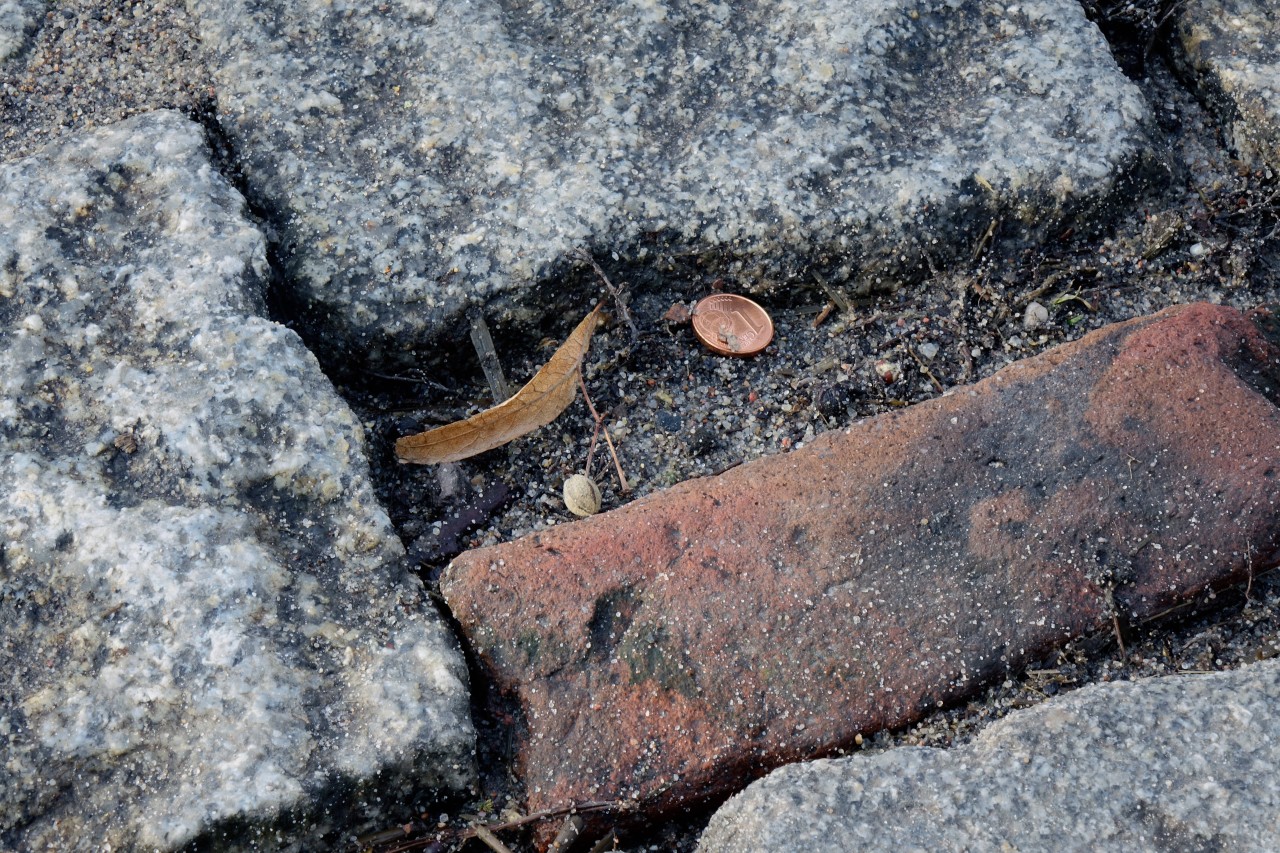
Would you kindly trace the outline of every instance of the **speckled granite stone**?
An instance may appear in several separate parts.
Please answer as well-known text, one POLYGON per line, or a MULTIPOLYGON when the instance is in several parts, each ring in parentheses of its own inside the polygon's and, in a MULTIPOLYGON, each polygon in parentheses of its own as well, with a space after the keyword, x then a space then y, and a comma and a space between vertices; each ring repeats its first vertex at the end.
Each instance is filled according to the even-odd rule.
POLYGON ((1280 169, 1280 55, 1275 47, 1280 41, 1280 9, 1273 0, 1191 0, 1179 5, 1178 33, 1183 63, 1191 72, 1202 95, 1220 118, 1228 144, 1246 161, 1265 163, 1280 169))
POLYGON ((447 4, 417 0, 379 4, 245 0, 187 0, 217 71, 219 118, 240 155, 253 191, 279 227, 282 261, 316 342, 338 364, 416 360, 446 338, 463 340, 461 316, 468 304, 487 303, 491 321, 517 325, 562 299, 569 252, 582 246, 652 277, 673 269, 731 278, 740 289, 762 291, 785 285, 813 265, 831 278, 884 286, 911 278, 926 262, 973 251, 993 222, 1026 241, 1054 233, 1075 215, 1095 217, 1143 157, 1146 104, 1112 61, 1105 42, 1074 0, 1034 0, 1005 6, 969 0, 822 0, 691 4, 663 0, 506 4, 492 0, 447 4))
POLYGON ((1096 685, 1014 714, 986 729, 970 744, 952 749, 900 748, 873 755, 798 764, 782 768, 735 796, 717 812, 701 839, 699 853, 794 850, 817 851, 1087 851, 1224 850, 1265 853, 1280 849, 1280 778, 1274 774, 1280 755, 1280 664, 1267 662, 1232 672, 1096 685))
POLYGON ((0 0, 0 62, 4 62, 18 54, 26 44, 31 33, 36 28, 39 16, 43 13, 45 6, 44 0, 0 0))
POLYGON ((403 570, 401 548, 368 483, 361 428, 294 333, 261 317, 265 267, 263 237, 243 216, 243 201, 209 165, 199 128, 174 113, 154 113, 77 138, 42 155, 0 167, 0 583, 0 767, 0 849, 172 849, 201 837, 229 850, 250 843, 269 850, 284 819, 288 842, 314 845, 328 833, 387 818, 375 811, 406 787, 456 789, 473 779, 471 728, 464 662, 417 582, 403 570))

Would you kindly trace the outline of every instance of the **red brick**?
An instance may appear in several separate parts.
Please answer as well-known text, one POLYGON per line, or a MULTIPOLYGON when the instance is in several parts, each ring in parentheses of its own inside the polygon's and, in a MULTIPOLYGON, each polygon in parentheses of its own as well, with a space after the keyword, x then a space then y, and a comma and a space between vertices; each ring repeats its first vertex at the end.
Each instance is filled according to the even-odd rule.
POLYGON ((442 578, 443 593, 483 666, 500 689, 518 698, 527 718, 518 753, 532 811, 586 801, 633 799, 651 816, 703 798, 721 796, 780 763, 821 755, 851 742, 856 734, 907 723, 1083 633, 1110 626, 1109 587, 1124 619, 1144 619, 1195 593, 1275 562, 1279 511, 1275 497, 1280 460, 1280 411, 1276 407, 1277 352, 1249 319, 1232 309, 1196 304, 1100 330, 947 396, 822 436, 807 447, 648 496, 616 511, 458 557, 442 578))

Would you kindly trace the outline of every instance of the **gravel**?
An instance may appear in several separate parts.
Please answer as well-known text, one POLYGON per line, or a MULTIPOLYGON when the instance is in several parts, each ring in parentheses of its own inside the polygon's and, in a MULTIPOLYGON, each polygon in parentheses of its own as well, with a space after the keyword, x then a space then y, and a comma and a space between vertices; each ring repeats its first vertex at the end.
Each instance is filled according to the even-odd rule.
MULTIPOLYGON (((207 68, 199 59, 199 44, 183 3, 172 0, 62 0, 31 18, 39 26, 24 49, 17 50, 0 67, 0 160, 14 160, 74 131, 99 126, 158 108, 175 108, 192 115, 203 110, 213 91, 207 68)), ((31 12, 46 4, 25 2, 20 5, 31 12)))

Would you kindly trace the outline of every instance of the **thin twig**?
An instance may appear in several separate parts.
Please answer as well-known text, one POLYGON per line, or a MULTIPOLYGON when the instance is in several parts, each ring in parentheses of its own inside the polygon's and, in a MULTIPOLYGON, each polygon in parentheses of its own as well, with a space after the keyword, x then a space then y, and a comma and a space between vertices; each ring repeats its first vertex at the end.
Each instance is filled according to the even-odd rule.
POLYGON ((428 378, 416 378, 395 374, 391 374, 383 373, 368 369, 365 369, 365 373, 378 378, 389 380, 409 383, 429 386, 439 391, 447 392, 451 390, 439 382, 428 378))
POLYGON ((1127 658, 1127 653, 1123 638, 1119 616, 1119 610, 1114 597, 1114 587, 1108 582, 1103 588, 1103 597, 1106 608, 1112 618, 1114 634, 1120 651, 1121 658, 1127 658))
POLYGON ((606 426, 602 422, 601 427, 612 458, 615 464, 616 471, 619 478, 621 491, 625 494, 632 489, 622 469, 614 446, 606 426))
POLYGON ((1017 302, 1019 306, 1024 307, 1057 287, 1059 283, 1074 274, 1070 271, 1058 270, 1047 275, 1039 286, 1022 296, 1017 302))
POLYGON ((499 823, 481 824, 473 823, 465 829, 445 829, 434 838, 408 839, 385 853, 405 853, 412 850, 439 849, 442 834, 453 843, 463 842, 472 838, 478 838, 492 847, 492 842, 481 836, 487 835, 500 844, 494 833, 519 828, 548 819, 574 814, 584 814, 608 811, 624 812, 634 810, 637 805, 632 801, 623 800, 619 801, 593 801, 535 812, 515 819, 499 823))
MULTIPOLYGON (((612 810, 625 811, 636 808, 632 801, 595 801, 539 811, 502 823, 485 825, 486 830, 501 831, 518 828, 547 819, 560 817, 570 814, 581 814, 612 810)), ((474 837, 476 827, 472 827, 462 833, 463 838, 474 837)))
POLYGON ((594 452, 596 448, 601 425, 601 421, 596 421, 594 426, 593 433, 590 443, 586 461, 584 468, 584 474, 590 479, 592 475, 592 464, 594 452))
MULTIPOLYGON (((586 387, 580 368, 579 367, 578 378, 580 387, 589 410, 597 426, 603 433, 617 472, 622 493, 630 492, 630 486, 624 473, 607 427, 593 405, 586 387)), ((589 466, 591 454, 589 450, 588 461, 589 466)), ((594 450, 594 435, 593 438, 593 446, 594 450)))
POLYGON ((971 256, 971 262, 976 261, 988 246, 995 233, 999 223, 999 219, 992 219, 988 228, 973 248, 971 256))
POLYGON ((1244 606, 1246 610, 1250 602, 1251 594, 1255 575, 1253 561, 1253 547, 1251 543, 1247 548, 1246 553, 1246 566, 1248 574, 1247 583, 1244 593, 1245 602, 1244 606))
POLYGON ((923 360, 912 347, 908 346, 907 351, 916 362, 920 370, 932 383, 939 393, 944 393, 944 386, 930 370, 923 360))
POLYGON ((844 313, 851 313, 853 308, 849 300, 842 290, 831 285, 815 271, 810 272, 828 298, 832 302, 844 313))
POLYGON ((1157 613, 1142 619, 1142 624, 1147 624, 1162 619, 1171 614, 1184 609, 1195 606, 1198 603, 1194 600, 1187 600, 1175 605, 1173 605, 1157 613))
POLYGON ((478 312, 471 317, 470 336, 496 405, 502 403, 511 396, 511 391, 506 379, 488 327, 483 315, 478 312))
POLYGON ((512 853, 511 849, 504 844, 490 829, 483 825, 476 825, 474 828, 474 836, 496 853, 512 853))
POLYGON ((601 280, 612 298, 621 318, 627 325, 630 331, 632 348, 637 345, 639 338, 639 331, 626 303, 625 295, 622 289, 611 282, 593 256, 579 247, 572 254, 585 261, 590 265, 601 280))

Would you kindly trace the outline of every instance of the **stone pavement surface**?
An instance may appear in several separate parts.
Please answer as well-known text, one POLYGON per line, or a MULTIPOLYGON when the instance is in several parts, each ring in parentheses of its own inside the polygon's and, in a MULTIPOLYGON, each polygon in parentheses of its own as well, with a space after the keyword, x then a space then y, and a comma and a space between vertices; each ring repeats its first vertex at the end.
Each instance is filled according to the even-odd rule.
MULTIPOLYGON (((586 248, 641 287, 716 273, 757 288, 786 287, 811 271, 861 287, 896 285, 996 240, 1023 248, 1125 212, 1139 183, 1153 181, 1150 109, 1073 0, 702 4, 464 4, 135 0, 128 4, 0 0, 0 113, 4 140, 62 138, 41 156, 0 166, 0 716, 0 848, 318 848, 366 827, 391 826, 416 804, 463 789, 475 779, 465 666, 371 491, 362 429, 294 333, 265 319, 266 280, 329 367, 449 362, 467 308, 517 332, 595 288, 571 253, 586 248), (84 133, 68 129, 173 102, 201 116, 262 217, 255 225, 190 123, 166 111, 84 133)), ((677 488, 625 511, 459 560, 448 580, 452 602, 486 663, 532 712, 521 765, 533 805, 633 795, 658 812, 934 707, 1070 635, 1142 616, 1275 557, 1273 350, 1237 314, 1200 306, 1106 331, 947 398, 819 440, 806 451, 677 488)), ((1243 158, 1277 166, 1278 16, 1263 0, 1191 0, 1175 8, 1183 64, 1243 158)), ((1152 794, 1152 839, 1184 827, 1197 838, 1265 847, 1271 790, 1225 758, 1219 787, 1152 794), (1211 821, 1223 799, 1251 812, 1233 829, 1211 821)), ((732 805, 716 827, 750 821, 837 782, 798 768, 732 805)), ((1238 678, 1239 739, 1267 730, 1273 668, 1238 678)), ((912 752, 867 765, 896 775, 912 752)))
POLYGON ((0 4, 0 63, 17 55, 27 44, 31 34, 36 28, 38 19, 44 10, 44 0, 3 0, 0 4))
POLYGON ((282 824, 298 844, 353 825, 394 821, 379 805, 411 788, 457 790, 474 779, 466 668, 451 636, 402 562, 403 550, 370 487, 360 426, 294 333, 262 317, 266 267, 264 238, 244 216, 243 200, 210 165, 199 127, 176 113, 156 112, 77 139, 37 157, 0 167, 0 530, 0 728, 1 732, 0 848, 12 850, 174 849, 235 823, 234 835, 273 837, 282 824))
POLYGON ((248 0, 190 0, 216 71, 219 118, 239 155, 254 198, 278 220, 283 268, 298 290, 291 296, 324 355, 345 365, 434 362, 444 340, 465 340, 464 311, 479 303, 500 326, 520 326, 599 290, 593 278, 568 288, 543 286, 569 271, 575 249, 597 251, 659 274, 698 265, 764 291, 817 267, 832 280, 884 285, 918 277, 924 267, 973 250, 995 220, 1010 220, 1029 245, 1097 213, 1145 169, 1147 107, 1075 0, 1037 0, 1006 6, 963 0, 942 4, 909 0, 718 4, 585 2, 512 6, 491 0, 446 6, 428 2, 342 5, 319 0, 265 6, 248 0))
POLYGON ((718 811, 700 840, 699 853, 740 853, 790 850, 835 851, 1081 851, 1229 850, 1241 853, 1266 853, 1280 849, 1280 779, 1274 771, 1280 756, 1280 664, 1270 661, 1231 672, 1095 685, 1009 716, 980 733, 972 743, 952 749, 900 748, 877 754, 797 764, 781 768, 734 797, 718 811))
POLYGON ((1280 10, 1272 0, 1191 0, 1180 7, 1178 15, 1178 33, 1183 53, 1180 58, 1195 80, 1202 96, 1218 114, 1228 143, 1245 161, 1259 161, 1280 170, 1280 54, 1277 50, 1277 40, 1280 36, 1280 10))
POLYGON ((441 590, 490 679, 519 699, 528 720, 519 754, 531 810, 552 809, 583 801, 638 800, 644 810, 660 812, 728 792, 746 775, 851 744, 857 734, 905 724, 1076 636, 1119 620, 1146 619, 1188 596, 1274 562, 1280 530, 1280 351, 1239 311, 1200 304, 1104 329, 1007 368, 977 385, 822 436, 799 451, 747 464, 716 477, 689 481, 606 514, 460 555, 441 577, 441 590))

